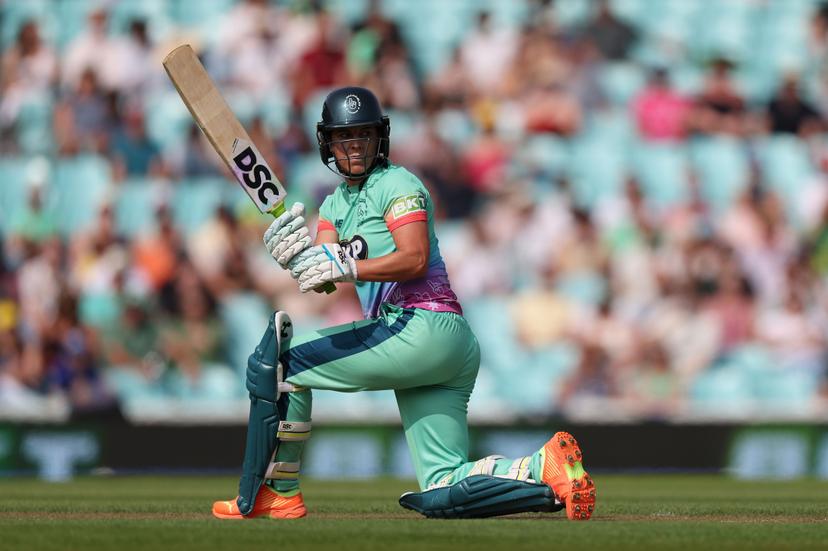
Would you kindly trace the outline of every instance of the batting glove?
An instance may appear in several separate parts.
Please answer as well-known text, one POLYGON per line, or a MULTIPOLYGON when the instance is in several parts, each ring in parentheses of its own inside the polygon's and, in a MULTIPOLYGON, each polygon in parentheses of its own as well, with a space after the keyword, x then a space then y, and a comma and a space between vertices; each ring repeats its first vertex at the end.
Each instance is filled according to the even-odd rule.
POLYGON ((292 277, 298 279, 300 290, 304 293, 319 287, 327 282, 352 282, 357 280, 358 274, 355 259, 348 255, 339 244, 331 243, 326 243, 306 249, 294 258, 289 264, 292 277))
POLYGON ((287 268, 291 259, 312 244, 312 239, 309 234, 304 215, 305 208, 303 204, 297 202, 288 211, 277 217, 264 234, 263 240, 268 251, 271 255, 283 268, 287 268))

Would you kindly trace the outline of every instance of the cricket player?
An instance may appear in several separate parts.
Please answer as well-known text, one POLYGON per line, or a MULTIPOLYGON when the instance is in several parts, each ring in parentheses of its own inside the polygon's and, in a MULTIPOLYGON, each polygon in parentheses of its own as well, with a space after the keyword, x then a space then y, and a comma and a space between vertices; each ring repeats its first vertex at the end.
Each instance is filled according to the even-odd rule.
POLYGON ((333 91, 326 97, 316 132, 322 162, 344 180, 322 203, 314 247, 305 224, 304 207, 298 203, 274 222, 263 237, 270 254, 297 279, 301 291, 308 292, 330 282, 354 282, 364 311, 365 320, 294 337, 287 313, 276 311, 258 347, 248 359, 247 382, 251 403, 248 436, 238 498, 213 503, 213 516, 225 519, 264 517, 288 519, 307 515, 298 481, 302 448, 311 431, 312 388, 340 391, 394 390, 421 492, 404 494, 399 503, 430 517, 485 517, 525 511, 553 511, 565 508, 569 519, 589 519, 595 507, 595 485, 583 468, 580 446, 571 435, 559 431, 534 455, 513 459, 493 455, 473 462, 468 461, 467 405, 479 370, 479 345, 452 290, 434 231, 434 207, 429 192, 415 175, 389 161, 390 124, 373 92, 363 88, 347 87, 333 91))

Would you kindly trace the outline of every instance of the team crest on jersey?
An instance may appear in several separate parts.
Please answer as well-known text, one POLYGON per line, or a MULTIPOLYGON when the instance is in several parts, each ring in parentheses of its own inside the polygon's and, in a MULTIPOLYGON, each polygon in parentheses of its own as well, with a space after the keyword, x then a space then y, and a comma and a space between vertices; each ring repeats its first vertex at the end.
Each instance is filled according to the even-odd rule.
POLYGON ((348 113, 353 114, 357 113, 361 107, 361 102, 359 98, 355 94, 351 94, 345 97, 345 108, 348 113))
POLYGON ((359 260, 368 258, 368 246, 366 241, 361 235, 356 235, 348 241, 340 241, 340 245, 344 253, 350 257, 359 260))

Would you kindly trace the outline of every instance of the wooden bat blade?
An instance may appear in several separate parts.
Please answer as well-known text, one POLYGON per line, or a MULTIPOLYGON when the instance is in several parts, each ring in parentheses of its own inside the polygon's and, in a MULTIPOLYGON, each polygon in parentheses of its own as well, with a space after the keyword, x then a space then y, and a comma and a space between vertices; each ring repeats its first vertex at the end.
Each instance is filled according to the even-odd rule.
POLYGON ((170 79, 199 127, 246 192, 262 212, 279 214, 284 208, 285 190, 231 109, 191 47, 185 44, 174 49, 163 59, 163 65, 170 79))

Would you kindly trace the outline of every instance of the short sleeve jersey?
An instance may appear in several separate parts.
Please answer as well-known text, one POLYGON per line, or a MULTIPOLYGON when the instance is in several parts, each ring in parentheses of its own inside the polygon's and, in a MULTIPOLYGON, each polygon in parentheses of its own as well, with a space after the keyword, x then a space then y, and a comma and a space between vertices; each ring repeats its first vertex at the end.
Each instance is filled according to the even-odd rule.
POLYGON ((374 318, 378 316, 380 304, 388 303, 404 307, 414 307, 437 311, 447 311, 462 314, 461 307, 451 287, 435 233, 433 205, 429 192, 418 178, 402 167, 390 164, 388 168, 376 168, 362 184, 350 186, 343 181, 324 201, 320 208, 319 230, 336 230, 345 253, 357 259, 381 257, 397 250, 391 232, 406 224, 419 221, 427 221, 430 250, 427 274, 423 277, 402 282, 377 282, 357 281, 356 287, 365 317, 374 318))

